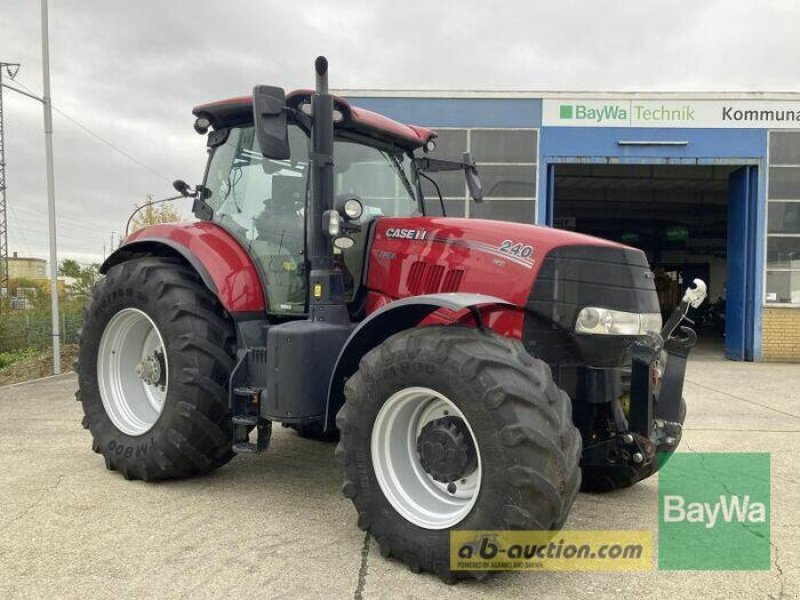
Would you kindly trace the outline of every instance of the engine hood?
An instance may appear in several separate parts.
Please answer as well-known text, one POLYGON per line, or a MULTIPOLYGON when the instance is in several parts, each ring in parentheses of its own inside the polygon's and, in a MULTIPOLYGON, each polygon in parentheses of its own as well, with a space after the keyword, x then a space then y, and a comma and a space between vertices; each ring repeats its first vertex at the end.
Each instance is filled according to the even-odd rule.
POLYGON ((488 294, 500 297, 520 307, 525 306, 534 283, 547 255, 556 248, 571 246, 617 248, 636 253, 641 252, 613 242, 576 233, 545 227, 489 220, 427 217, 385 218, 377 220, 368 258, 367 287, 391 298, 433 293, 462 291, 488 294))

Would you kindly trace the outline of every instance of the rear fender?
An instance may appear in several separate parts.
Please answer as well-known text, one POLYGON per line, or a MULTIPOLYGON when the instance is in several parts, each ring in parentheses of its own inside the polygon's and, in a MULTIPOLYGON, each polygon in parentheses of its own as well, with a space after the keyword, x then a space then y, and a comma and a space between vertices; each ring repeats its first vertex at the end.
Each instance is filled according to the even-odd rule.
POLYGON ((461 293, 441 293, 409 297, 389 303, 374 312, 366 319, 359 324, 347 340, 339 355, 330 381, 326 409, 326 431, 335 427, 335 416, 344 401, 344 382, 357 371, 361 358, 372 349, 396 333, 418 326, 436 311, 445 309, 455 313, 469 309, 475 321, 482 322, 482 308, 491 306, 504 308, 513 307, 512 303, 500 298, 483 294, 461 293))
POLYGON ((153 225, 137 231, 128 237, 120 248, 110 255, 100 268, 100 273, 105 273, 114 266, 131 259, 143 256, 180 256, 193 268, 209 290, 216 295, 225 309, 234 316, 244 313, 265 312, 267 308, 263 287, 257 270, 252 260, 242 246, 232 235, 216 224, 207 222, 153 225))

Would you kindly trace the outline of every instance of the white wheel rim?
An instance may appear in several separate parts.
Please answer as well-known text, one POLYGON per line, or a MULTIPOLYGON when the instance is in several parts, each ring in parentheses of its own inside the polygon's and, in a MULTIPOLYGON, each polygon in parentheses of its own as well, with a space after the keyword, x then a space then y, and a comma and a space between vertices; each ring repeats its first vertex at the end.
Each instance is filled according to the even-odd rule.
POLYGON ((160 332, 151 318, 143 311, 133 308, 125 308, 114 315, 108 323, 101 338, 97 361, 97 376, 100 395, 106 413, 112 422, 121 432, 133 436, 143 435, 154 426, 162 412, 168 391, 169 371, 166 349, 160 332))
POLYGON ((426 529, 445 529, 456 525, 468 515, 477 501, 481 484, 481 461, 480 452, 475 435, 467 419, 458 407, 445 396, 429 388, 421 387, 409 387, 395 393, 383 405, 376 418, 371 435, 371 456, 376 477, 384 495, 396 511, 413 524, 426 529), (469 433, 477 458, 477 468, 454 483, 456 487, 454 494, 448 491, 448 485, 435 480, 423 468, 417 453, 417 439, 425 424, 445 416, 453 416, 462 419, 469 433))

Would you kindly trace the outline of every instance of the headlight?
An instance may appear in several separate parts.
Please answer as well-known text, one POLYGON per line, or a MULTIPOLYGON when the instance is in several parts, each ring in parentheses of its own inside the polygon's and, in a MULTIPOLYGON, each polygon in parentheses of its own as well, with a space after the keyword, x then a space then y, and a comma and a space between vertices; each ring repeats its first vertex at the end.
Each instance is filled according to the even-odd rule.
POLYGON ((360 218, 363 212, 363 206, 359 200, 355 198, 351 198, 345 201, 343 208, 345 215, 349 220, 356 220, 360 218))
POLYGON ((595 307, 586 307, 579 312, 575 328, 577 333, 590 334, 621 335, 634 336, 660 332, 662 325, 662 319, 659 313, 640 314, 595 307))

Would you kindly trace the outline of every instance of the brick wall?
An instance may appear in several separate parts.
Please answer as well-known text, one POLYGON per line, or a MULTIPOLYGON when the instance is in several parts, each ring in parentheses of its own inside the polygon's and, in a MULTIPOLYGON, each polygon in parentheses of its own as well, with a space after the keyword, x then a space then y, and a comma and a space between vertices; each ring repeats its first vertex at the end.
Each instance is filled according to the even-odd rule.
POLYGON ((800 362, 800 309, 784 307, 764 307, 762 315, 762 358, 766 361, 777 361, 800 362))

